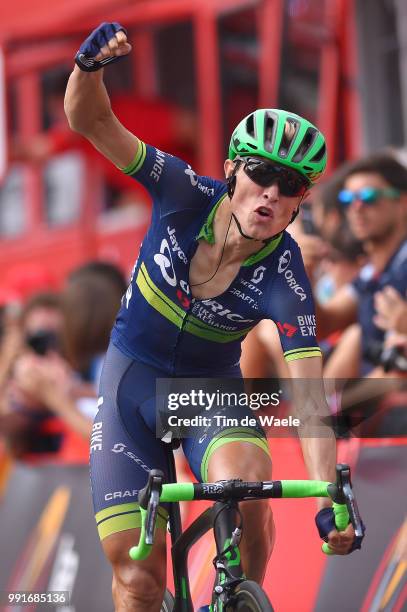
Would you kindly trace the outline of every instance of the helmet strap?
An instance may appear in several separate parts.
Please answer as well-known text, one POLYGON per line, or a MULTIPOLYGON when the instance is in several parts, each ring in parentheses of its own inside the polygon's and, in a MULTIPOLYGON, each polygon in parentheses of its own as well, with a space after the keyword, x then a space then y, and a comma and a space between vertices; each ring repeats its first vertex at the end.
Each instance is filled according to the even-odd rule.
POLYGON ((241 163, 241 160, 237 160, 233 163, 235 164, 232 173, 227 177, 226 178, 228 194, 230 200, 231 200, 234 194, 236 186, 236 179, 237 181, 236 174, 237 172, 241 163))
POLYGON ((299 205, 296 210, 293 213, 288 225, 292 223, 295 219, 299 213, 299 205))
POLYGON ((242 231, 241 225, 236 216, 233 212, 232 215, 232 216, 235 222, 239 232, 241 236, 248 240, 254 240, 254 238, 249 236, 242 231))

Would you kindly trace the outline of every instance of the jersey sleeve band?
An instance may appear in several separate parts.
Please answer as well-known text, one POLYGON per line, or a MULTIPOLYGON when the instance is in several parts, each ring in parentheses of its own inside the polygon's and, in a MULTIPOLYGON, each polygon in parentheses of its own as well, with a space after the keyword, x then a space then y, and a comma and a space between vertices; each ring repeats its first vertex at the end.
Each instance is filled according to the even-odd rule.
POLYGON ((143 141, 139 140, 139 145, 136 154, 134 158, 130 164, 124 168, 119 168, 123 173, 127 175, 132 175, 140 170, 145 160, 146 156, 146 146, 143 141))
POLYGON ((295 360, 300 359, 311 357, 322 357, 321 351, 319 347, 308 347, 304 348, 300 348, 287 351, 284 352, 284 359, 288 362, 295 360))

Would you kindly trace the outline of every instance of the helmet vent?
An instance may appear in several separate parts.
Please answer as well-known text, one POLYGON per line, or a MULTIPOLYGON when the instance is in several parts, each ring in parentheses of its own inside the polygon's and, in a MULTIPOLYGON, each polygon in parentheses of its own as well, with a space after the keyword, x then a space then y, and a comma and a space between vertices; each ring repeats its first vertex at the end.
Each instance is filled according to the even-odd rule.
POLYGON ((273 152, 273 148, 275 135, 275 124, 276 126, 275 116, 270 113, 266 112, 264 119, 264 148, 266 151, 273 152))
POLYGON ((295 163, 301 162, 306 155, 313 144, 314 141, 317 136, 318 132, 315 128, 309 127, 306 132, 299 147, 298 148, 295 155, 292 160, 295 163))
POLYGON ((256 137, 255 132, 254 115, 253 113, 247 117, 246 128, 248 135, 255 139, 256 137))
POLYGON ((285 123, 284 130, 279 149, 277 154, 281 157, 287 157, 288 154, 297 133, 299 126, 299 122, 289 117, 285 123))
POLYGON ((321 161, 325 155, 326 151, 326 147, 325 143, 324 143, 318 152, 314 155, 310 161, 310 163, 316 163, 321 161))

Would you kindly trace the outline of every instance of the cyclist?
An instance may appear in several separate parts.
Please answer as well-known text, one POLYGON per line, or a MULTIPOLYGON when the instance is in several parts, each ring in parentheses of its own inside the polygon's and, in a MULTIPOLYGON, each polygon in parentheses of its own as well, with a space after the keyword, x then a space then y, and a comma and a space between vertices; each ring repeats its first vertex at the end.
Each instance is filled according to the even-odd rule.
MULTIPOLYGON (((118 23, 103 24, 93 31, 80 48, 67 88, 65 107, 70 126, 91 141, 97 149, 130 176, 143 183, 153 198, 152 222, 144 240, 112 334, 102 376, 98 411, 91 439, 91 476, 96 519, 104 551, 113 568, 113 594, 116 610, 159 610, 165 586, 165 529, 159 529, 152 555, 141 563, 130 562, 127 552, 138 538, 137 490, 144 486, 149 468, 156 467, 166 472, 166 445, 155 437, 155 379, 176 376, 239 377, 240 343, 250 328, 265 316, 280 322, 282 342, 292 378, 321 379, 321 354, 316 342, 311 293, 297 245, 284 230, 297 213, 303 197, 325 168, 325 145, 323 135, 304 118, 278 110, 257 110, 242 121, 233 133, 229 155, 224 166, 227 183, 196 175, 188 164, 145 143, 129 132, 112 112, 98 62, 107 62, 132 51, 124 30, 118 23), (306 321, 303 334, 299 322, 306 321)), ((271 479, 271 461, 264 433, 259 426, 238 430, 213 426, 194 430, 194 437, 183 439, 183 450, 197 479, 210 481, 239 477, 250 481, 271 479)), ((246 502, 241 509, 245 527, 241 550, 245 575, 261 583, 273 545, 274 527, 270 506, 266 502, 246 502)), ((328 425, 318 439, 304 436, 302 442, 304 457, 311 478, 332 481, 335 477, 335 439, 328 425)), ((318 515, 318 529, 335 554, 346 554, 361 544, 355 541, 352 525, 339 534, 334 528, 332 513, 323 500, 318 515)), ((310 410, 326 414, 322 384, 318 399, 309 399, 310 410)), ((166 508, 160 510, 159 527, 165 527, 166 508)), ((246 410, 235 406, 230 415, 246 414, 246 410)))

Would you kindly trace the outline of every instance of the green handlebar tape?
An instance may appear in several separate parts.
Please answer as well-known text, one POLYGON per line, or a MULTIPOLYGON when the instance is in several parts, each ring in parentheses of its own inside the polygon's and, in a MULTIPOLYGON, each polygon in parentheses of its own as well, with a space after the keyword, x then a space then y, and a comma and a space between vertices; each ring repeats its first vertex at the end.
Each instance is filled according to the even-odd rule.
POLYGON ((322 551, 327 555, 334 555, 335 553, 329 548, 328 544, 324 542, 322 545, 322 551))
POLYGON ((139 543, 137 546, 133 546, 129 551, 129 555, 131 559, 135 561, 142 560, 146 559, 149 555, 153 546, 145 543, 146 521, 147 510, 141 507, 140 506, 141 520, 141 530, 139 543))
POLYGON ((281 480, 282 490, 282 498, 323 497, 329 497, 328 490, 329 482, 318 481, 292 480, 281 480))
POLYGON ((345 504, 338 504, 334 502, 333 504, 333 508, 335 516, 335 524, 339 532, 345 530, 349 523, 349 515, 347 507, 345 504))
POLYGON ((190 501, 194 499, 194 487, 193 483, 172 483, 168 484, 164 484, 160 496, 160 502, 171 502, 186 501, 190 501))
MULTIPOLYGON (((338 531, 342 531, 345 530, 349 523, 349 515, 347 507, 345 504, 338 504, 333 501, 333 509, 335 517, 335 523, 338 531)), ((329 547, 327 543, 323 543, 322 548, 323 552, 328 555, 333 555, 334 553, 329 547)))

